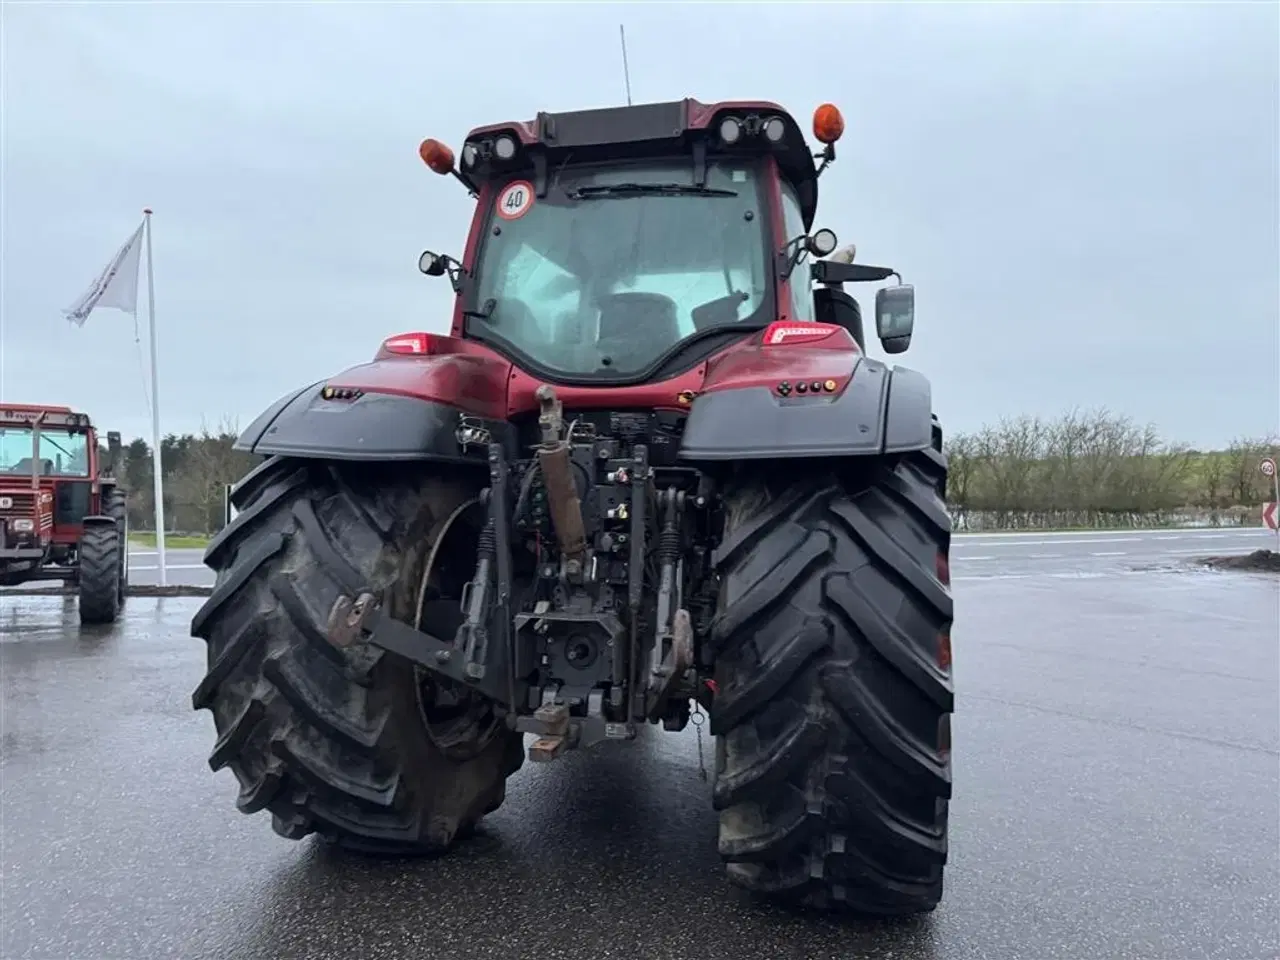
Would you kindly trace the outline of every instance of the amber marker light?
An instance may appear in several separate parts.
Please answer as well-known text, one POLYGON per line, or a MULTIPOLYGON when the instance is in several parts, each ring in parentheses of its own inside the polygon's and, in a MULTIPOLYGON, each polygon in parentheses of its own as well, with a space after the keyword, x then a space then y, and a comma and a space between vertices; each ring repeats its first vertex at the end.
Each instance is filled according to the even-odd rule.
POLYGON ((425 139, 419 147, 419 155, 427 167, 435 173, 442 175, 449 175, 454 170, 454 155, 452 150, 446 145, 435 139, 425 139))
POLYGON ((835 105, 825 102, 816 109, 813 118, 813 132, 816 139, 823 144, 830 145, 839 140, 843 134, 845 127, 842 115, 835 105))

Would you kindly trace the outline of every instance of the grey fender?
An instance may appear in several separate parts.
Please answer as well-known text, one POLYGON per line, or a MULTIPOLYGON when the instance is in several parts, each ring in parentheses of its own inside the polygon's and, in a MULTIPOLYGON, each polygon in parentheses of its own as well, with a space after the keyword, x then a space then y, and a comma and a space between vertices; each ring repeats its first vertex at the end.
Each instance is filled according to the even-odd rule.
POLYGON ((323 381, 319 381, 311 385, 305 386, 285 395, 271 405, 262 413, 242 432, 233 446, 237 450, 252 452, 255 445, 283 411, 287 407, 297 398, 309 390, 321 388, 323 381))
POLYGON ((281 398, 261 415, 238 437, 234 448, 258 455, 358 461, 427 461, 465 463, 486 463, 488 442, 500 442, 509 452, 515 449, 514 429, 509 423, 466 415, 468 427, 480 429, 464 447, 461 429, 464 411, 448 404, 395 394, 364 392, 353 398, 324 398, 323 383, 316 383, 281 398))
POLYGON ((692 461, 862 456, 904 453, 933 445, 931 383, 922 374, 904 367, 888 368, 883 362, 864 357, 859 359, 847 387, 838 395, 777 395, 766 385, 709 392, 696 398, 685 426, 679 457, 692 461))

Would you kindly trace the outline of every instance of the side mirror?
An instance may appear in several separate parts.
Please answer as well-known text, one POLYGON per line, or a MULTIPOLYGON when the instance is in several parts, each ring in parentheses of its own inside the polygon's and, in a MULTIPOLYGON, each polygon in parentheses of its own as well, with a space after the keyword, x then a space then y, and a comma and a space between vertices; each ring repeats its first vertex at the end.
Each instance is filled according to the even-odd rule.
POLYGON ((883 288, 878 291, 876 297, 876 322, 877 334, 886 353, 898 354, 906 351, 910 345, 914 323, 914 289, 912 285, 901 284, 896 286, 883 288))
POLYGON ((122 452, 121 433, 114 431, 108 431, 107 436, 108 460, 107 470, 112 477, 118 476, 122 466, 122 452))

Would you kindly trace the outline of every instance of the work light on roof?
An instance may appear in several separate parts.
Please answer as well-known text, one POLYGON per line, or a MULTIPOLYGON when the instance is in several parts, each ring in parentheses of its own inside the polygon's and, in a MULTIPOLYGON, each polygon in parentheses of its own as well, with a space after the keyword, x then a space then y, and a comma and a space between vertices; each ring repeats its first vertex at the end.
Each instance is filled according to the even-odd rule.
POLYGON ((736 144, 742 136, 742 127, 739 120, 732 117, 728 117, 721 121, 719 128, 719 136, 722 142, 728 145, 736 144))
POLYGON ((786 130, 784 121, 779 117, 774 117, 767 120, 764 125, 763 130, 766 139, 773 143, 778 143, 782 141, 785 135, 786 130))
POLYGON ((478 160, 479 152, 477 146, 471 142, 464 145, 462 153, 462 157, 464 165, 469 168, 474 166, 478 160))
POLYGON ((516 144, 514 138, 508 135, 498 136, 494 146, 494 151, 499 160, 505 161, 510 160, 515 156, 516 150, 516 144))

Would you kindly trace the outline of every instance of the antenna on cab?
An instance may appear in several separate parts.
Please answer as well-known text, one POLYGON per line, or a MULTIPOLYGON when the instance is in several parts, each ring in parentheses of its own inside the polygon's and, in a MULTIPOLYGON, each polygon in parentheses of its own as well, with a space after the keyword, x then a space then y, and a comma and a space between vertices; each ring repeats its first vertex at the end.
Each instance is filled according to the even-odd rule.
POLYGON ((627 103, 628 107, 632 105, 632 97, 625 34, 625 27, 621 23, 619 27, 620 32, 621 50, 627 103))

